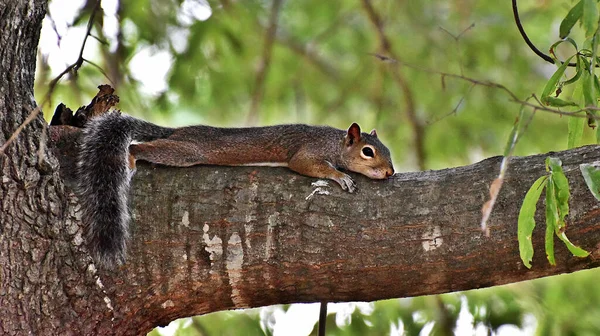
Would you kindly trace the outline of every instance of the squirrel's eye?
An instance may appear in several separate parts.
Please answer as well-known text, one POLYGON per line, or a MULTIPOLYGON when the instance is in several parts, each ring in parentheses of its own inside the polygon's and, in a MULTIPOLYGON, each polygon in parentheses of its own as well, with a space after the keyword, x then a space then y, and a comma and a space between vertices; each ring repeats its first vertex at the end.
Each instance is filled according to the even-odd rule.
POLYGON ((366 146, 362 148, 362 154, 367 157, 374 158, 374 153, 372 148, 366 146))

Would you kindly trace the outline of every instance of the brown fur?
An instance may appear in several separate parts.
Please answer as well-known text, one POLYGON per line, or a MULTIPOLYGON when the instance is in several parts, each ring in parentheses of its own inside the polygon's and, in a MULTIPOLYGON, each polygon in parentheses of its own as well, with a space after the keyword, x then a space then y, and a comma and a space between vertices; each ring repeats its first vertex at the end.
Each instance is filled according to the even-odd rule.
POLYGON ((287 165, 290 169, 303 175, 334 180, 351 193, 354 189, 354 184, 348 175, 338 170, 339 168, 363 174, 371 178, 378 179, 386 178, 394 173, 389 151, 378 139, 376 133, 361 133, 358 124, 353 124, 346 132, 330 127, 295 124, 263 127, 243 128, 219 128, 199 125, 176 129, 169 137, 130 146, 130 153, 137 159, 165 165, 182 167, 200 164, 217 165, 248 165, 266 163, 287 165), (361 151, 366 144, 374 149, 374 158, 361 157, 361 151))

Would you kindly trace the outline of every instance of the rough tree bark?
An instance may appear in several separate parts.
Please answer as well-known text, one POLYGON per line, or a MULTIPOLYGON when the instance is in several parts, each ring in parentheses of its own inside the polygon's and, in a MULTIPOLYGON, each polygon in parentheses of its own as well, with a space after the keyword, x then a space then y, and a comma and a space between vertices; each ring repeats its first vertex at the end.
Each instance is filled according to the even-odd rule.
MULTIPOLYGON (((116 305, 125 310, 144 304, 161 308, 146 316, 149 328, 154 320, 166 322, 176 317, 231 308, 254 307, 278 303, 332 301, 364 301, 439 293, 492 286, 599 266, 594 257, 583 259, 572 257, 564 247, 557 244, 557 267, 548 266, 543 249, 543 229, 536 230, 534 240, 536 251, 533 270, 525 269, 519 258, 516 228, 518 209, 527 189, 544 171, 544 155, 514 159, 490 222, 491 238, 484 237, 479 230, 480 210, 488 194, 488 185, 498 170, 500 158, 492 158, 475 165, 450 170, 400 174, 385 183, 356 177, 361 190, 358 194, 343 193, 337 186, 326 187, 310 186, 313 179, 297 176, 282 169, 255 168, 199 167, 184 169, 145 167, 139 171, 134 183, 133 202, 134 223, 129 262, 123 269, 125 277, 105 278, 104 283, 112 292, 116 305), (143 289, 154 288, 151 295, 143 289)), ((600 234, 598 204, 587 189, 578 169, 580 163, 600 160, 598 147, 586 147, 556 155, 562 158, 572 187, 572 196, 568 235, 597 257, 600 234)), ((541 209, 538 223, 544 223, 541 209)))
MULTIPOLYGON (((576 165, 600 160, 600 152, 595 146, 554 154, 562 158, 572 187, 571 213, 567 232, 572 241, 593 252, 593 256, 579 260, 557 243, 557 267, 550 267, 545 260, 541 228, 533 233, 536 250, 533 270, 525 269, 519 260, 516 238, 516 216, 527 187, 544 172, 543 155, 514 159, 490 221, 491 237, 486 239, 479 231, 480 209, 488 194, 488 187, 499 167, 498 157, 471 166, 440 171, 400 174, 387 181, 371 181, 357 175, 359 193, 349 195, 333 185, 310 185, 316 181, 279 168, 227 167, 196 167, 180 169, 140 165, 132 192, 132 234, 127 265, 113 271, 97 269, 85 251, 76 197, 63 183, 68 171, 59 176, 57 160, 45 147, 38 156, 44 122, 39 115, 0 156, 1 179, 0 190, 0 306, 2 310, 0 334, 73 335, 143 334, 155 326, 167 323, 175 318, 230 308, 252 307, 278 303, 322 301, 371 300, 478 288, 597 267, 600 211, 598 205, 584 185, 576 165)), ((0 46, 0 64, 0 140, 2 145, 34 108, 33 89, 36 47, 45 7, 45 0, 0 2, 0 46)), ((539 211, 537 221, 542 222, 543 211, 539 211)))
MULTIPOLYGON (((100 271, 97 280, 105 293, 105 320, 98 322, 96 331, 102 334, 118 329, 119 333, 140 334, 179 317, 206 313, 224 309, 254 307, 280 303, 332 301, 364 301, 440 293, 499 285, 598 266, 600 229, 599 204, 588 191, 577 165, 600 160, 599 147, 590 146, 551 155, 561 157, 572 191, 568 234, 572 241, 591 251, 593 256, 584 259, 574 258, 561 243, 557 244, 557 267, 548 266, 543 249, 543 228, 534 232, 535 255, 532 270, 525 269, 519 258, 516 228, 518 209, 528 188, 536 178, 545 173, 544 155, 514 158, 490 221, 491 237, 487 239, 480 231, 481 206, 488 196, 488 186, 498 172, 501 158, 495 157, 471 166, 436 171, 398 174, 388 181, 374 181, 355 175, 360 191, 355 194, 344 193, 337 185, 297 175, 282 168, 236 167, 208 167, 172 168, 141 164, 134 179, 132 195, 132 236, 127 264, 114 272, 100 271)), ((536 220, 543 222, 543 211, 541 206, 536 220)))
MULTIPOLYGON (((0 308, 0 335, 30 334, 39 335, 78 335, 91 334, 96 327, 97 321, 104 319, 104 314, 96 308, 104 303, 104 294, 96 285, 92 270, 88 271, 88 263, 82 243, 80 225, 73 213, 74 199, 68 195, 59 176, 57 160, 47 148, 43 130, 45 123, 40 113, 25 127, 13 143, 0 153, 0 308)), ((36 108, 33 92, 37 48, 41 25, 46 9, 46 0, 0 2, 0 148, 36 108)))

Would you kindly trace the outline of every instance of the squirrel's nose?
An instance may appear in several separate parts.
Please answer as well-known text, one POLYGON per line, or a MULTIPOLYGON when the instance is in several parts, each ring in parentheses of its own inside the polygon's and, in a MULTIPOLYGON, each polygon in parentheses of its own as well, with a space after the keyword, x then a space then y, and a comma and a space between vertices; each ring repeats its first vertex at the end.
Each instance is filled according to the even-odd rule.
POLYGON ((395 169, 391 168, 387 170, 386 173, 386 177, 389 177, 393 175, 394 174, 394 170, 395 169))

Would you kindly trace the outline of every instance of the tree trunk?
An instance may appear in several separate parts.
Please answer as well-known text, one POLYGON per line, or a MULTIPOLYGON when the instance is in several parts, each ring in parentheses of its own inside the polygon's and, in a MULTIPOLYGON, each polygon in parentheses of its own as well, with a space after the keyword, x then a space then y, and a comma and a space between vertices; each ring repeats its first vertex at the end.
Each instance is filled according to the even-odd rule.
MULTIPOLYGON (((0 306, 0 335, 82 335, 91 334, 99 320, 110 319, 104 311, 96 307, 105 305, 102 292, 95 283, 94 272, 86 271, 90 260, 83 250, 81 228, 73 215, 73 198, 67 196, 58 171, 58 161, 47 148, 43 132, 45 122, 40 113, 19 134, 0 156, 0 306)), ((0 140, 0 148, 36 108, 33 93, 37 46, 42 21, 46 11, 46 0, 0 2, 0 140)))
MULTIPOLYGON (((593 252, 592 257, 581 259, 570 256, 566 248, 557 243, 557 267, 548 266, 543 253, 543 229, 534 231, 535 258, 532 271, 520 263, 516 236, 517 213, 527 188, 544 172, 543 155, 514 159, 490 220, 491 238, 482 237, 479 227, 482 206, 488 195, 488 187, 499 168, 499 157, 466 167, 437 171, 400 174, 385 182, 356 177, 360 192, 353 194, 342 192, 337 185, 310 185, 315 179, 300 176, 282 168, 228 167, 167 168, 140 164, 132 190, 132 232, 126 265, 116 270, 97 269, 85 250, 76 197, 62 182, 73 172, 65 164, 59 177, 57 159, 46 149, 41 115, 36 117, 0 156, 1 179, 0 196, 0 306, 2 310, 0 334, 71 335, 114 335, 141 334, 176 318, 231 308, 253 307, 278 303, 359 300, 363 301, 437 293, 497 285, 598 266, 600 233, 598 203, 586 188, 577 165, 600 160, 598 147, 587 147, 556 154, 562 159, 573 191, 567 233, 572 241, 593 252)), ((45 9, 45 0, 0 2, 0 46, 0 68, 0 139, 3 145, 35 107, 33 85, 37 41, 45 9)), ((74 159, 73 153, 63 152, 62 162, 74 159)), ((543 218, 541 209, 536 219, 541 223, 543 218)), ((64 146, 57 140, 58 152, 64 146)))

